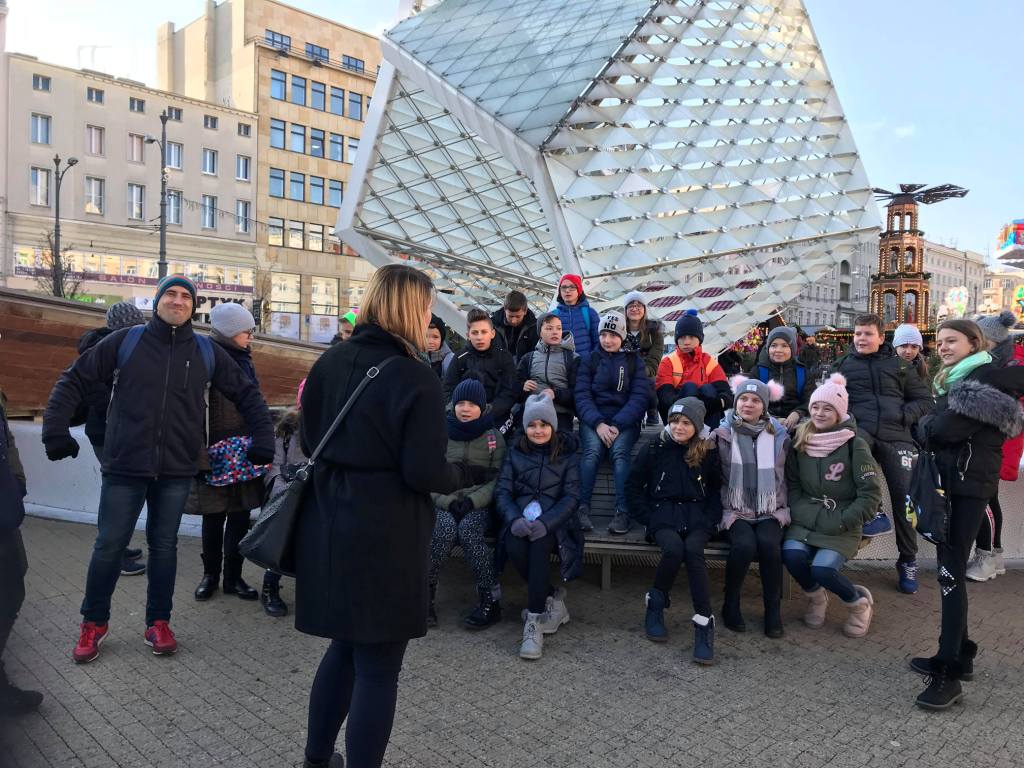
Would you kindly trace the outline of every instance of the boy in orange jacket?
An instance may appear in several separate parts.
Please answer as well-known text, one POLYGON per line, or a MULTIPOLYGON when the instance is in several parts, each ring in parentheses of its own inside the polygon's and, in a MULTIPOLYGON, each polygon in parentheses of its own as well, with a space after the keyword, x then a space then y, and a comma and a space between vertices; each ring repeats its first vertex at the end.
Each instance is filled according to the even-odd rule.
POLYGON ((712 428, 717 427, 727 409, 732 406, 733 396, 725 373, 714 358, 702 350, 701 346, 704 340, 703 324, 697 316, 696 310, 690 309, 676 322, 675 331, 676 350, 661 360, 655 382, 659 411, 663 422, 667 423, 668 410, 674 402, 683 397, 698 397, 706 407, 705 424, 712 428))

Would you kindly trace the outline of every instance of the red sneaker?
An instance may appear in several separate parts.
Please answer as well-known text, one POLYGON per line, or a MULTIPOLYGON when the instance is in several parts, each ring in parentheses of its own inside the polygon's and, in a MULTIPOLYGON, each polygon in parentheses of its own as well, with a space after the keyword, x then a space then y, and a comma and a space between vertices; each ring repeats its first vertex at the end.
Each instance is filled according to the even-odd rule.
POLYGON ((151 627, 147 628, 144 637, 145 643, 153 648, 153 655, 169 655, 174 654, 177 650, 177 644, 174 634, 171 630, 167 621, 157 619, 151 627))
POLYGON ((87 621, 80 624, 80 636, 73 652, 73 661, 80 664, 91 662, 99 656, 99 647, 109 634, 108 623, 101 624, 87 621))

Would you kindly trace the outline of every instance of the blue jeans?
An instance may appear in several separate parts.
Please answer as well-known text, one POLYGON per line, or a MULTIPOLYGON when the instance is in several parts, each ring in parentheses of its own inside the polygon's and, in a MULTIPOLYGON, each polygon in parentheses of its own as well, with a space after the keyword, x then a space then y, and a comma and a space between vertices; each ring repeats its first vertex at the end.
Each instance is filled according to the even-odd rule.
POLYGON ((580 506, 589 507, 599 465, 606 454, 612 463, 616 497, 616 510, 624 513, 627 509, 625 487, 630 468, 632 449, 639 436, 638 426, 622 429, 610 448, 607 448, 598 436, 596 430, 581 422, 580 426, 581 448, 580 473, 581 487, 580 506))
POLYGON ((98 516, 98 531, 87 575, 85 596, 80 610, 86 621, 106 623, 110 616, 111 598, 120 574, 122 554, 130 540, 144 504, 148 507, 146 533, 148 545, 146 623, 148 627, 158 620, 169 621, 176 575, 178 530, 192 478, 143 478, 111 474, 103 474, 98 516))
POLYGON ((782 546, 782 558, 787 568, 794 578, 806 592, 814 591, 820 586, 835 594, 843 601, 849 603, 854 602, 860 596, 851 581, 840 572, 847 559, 842 554, 830 549, 816 548, 796 540, 785 540, 782 546))

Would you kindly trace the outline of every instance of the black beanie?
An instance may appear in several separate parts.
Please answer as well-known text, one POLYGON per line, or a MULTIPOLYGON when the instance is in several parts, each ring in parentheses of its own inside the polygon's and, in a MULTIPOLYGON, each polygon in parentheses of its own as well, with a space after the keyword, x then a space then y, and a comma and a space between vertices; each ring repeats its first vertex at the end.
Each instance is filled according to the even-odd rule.
POLYGON ((697 311, 694 309, 688 309, 683 316, 678 319, 675 326, 675 334, 674 338, 677 340, 684 336, 692 336, 697 338, 702 345, 704 341, 704 331, 702 322, 697 316, 697 311))
POLYGON ((447 327, 443 320, 436 315, 432 314, 428 328, 435 328, 440 332, 442 343, 446 340, 447 331, 447 327))

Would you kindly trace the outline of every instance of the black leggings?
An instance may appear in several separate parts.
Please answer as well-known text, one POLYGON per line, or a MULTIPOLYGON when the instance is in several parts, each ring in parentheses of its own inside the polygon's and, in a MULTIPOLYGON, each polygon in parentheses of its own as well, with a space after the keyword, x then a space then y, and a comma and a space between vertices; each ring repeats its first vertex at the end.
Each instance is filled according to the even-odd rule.
POLYGON ((228 513, 219 513, 202 515, 202 557, 204 565, 204 573, 219 578, 223 558, 224 577, 226 582, 234 582, 241 577, 243 560, 238 548, 239 543, 248 531, 250 526, 250 511, 239 511, 228 513))
POLYGON ((656 542, 662 550, 662 555, 656 570, 654 587, 662 592, 667 596, 671 590, 681 566, 685 563, 692 601, 695 613, 707 617, 712 616, 709 579, 707 571, 704 550, 709 538, 709 532, 705 530, 692 530, 683 534, 671 529, 660 529, 654 533, 656 542))
POLYGON ((950 501, 951 507, 950 526, 948 543, 937 545, 938 577, 941 593, 941 622, 938 660, 948 663, 960 663, 963 649, 968 638, 968 597, 965 573, 972 544, 976 539, 987 500, 960 496, 952 496, 950 501))
POLYGON ((545 612, 547 596, 554 594, 554 590, 550 582, 550 556, 557 543, 555 534, 549 533, 541 539, 531 541, 525 537, 516 537, 509 530, 505 538, 505 548, 509 559, 527 584, 528 594, 528 612, 533 613, 541 613, 545 612))
POLYGON ((372 644, 356 644, 334 639, 323 656, 310 691, 306 759, 315 763, 326 763, 334 752, 335 744, 343 722, 348 718, 346 733, 346 767, 351 768, 377 768, 381 766, 391 733, 397 699, 398 679, 408 641, 372 644))
POLYGON ((727 602, 731 597, 738 599, 742 585, 751 563, 758 560, 765 606, 775 605, 780 602, 783 572, 781 546, 783 530, 775 518, 752 524, 745 520, 735 520, 729 529, 730 549, 726 564, 726 583, 725 590, 727 602))
POLYGON ((1003 516, 997 493, 988 502, 988 512, 983 515, 976 543, 978 549, 989 551, 1002 548, 1001 536, 1003 524, 1003 516))

